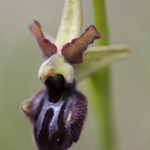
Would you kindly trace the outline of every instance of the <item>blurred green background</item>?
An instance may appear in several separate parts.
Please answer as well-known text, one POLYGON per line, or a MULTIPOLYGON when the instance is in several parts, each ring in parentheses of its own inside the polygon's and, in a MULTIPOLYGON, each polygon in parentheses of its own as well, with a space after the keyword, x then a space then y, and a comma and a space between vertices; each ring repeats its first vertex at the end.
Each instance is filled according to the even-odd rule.
MULTIPOLYGON (((0 0, 0 150, 32 150, 36 149, 31 140, 31 129, 30 124, 26 118, 21 113, 19 109, 21 103, 28 98, 37 90, 44 86, 37 77, 37 73, 40 65, 44 60, 41 56, 41 53, 33 39, 31 34, 28 29, 28 25, 35 19, 40 21, 45 32, 50 34, 55 37, 57 33, 64 4, 64 0, 5 0, 0 0)), ((131 58, 116 63, 111 66, 112 89, 113 101, 112 100, 113 110, 113 122, 115 122, 115 126, 117 142, 113 149, 120 150, 150 150, 150 76, 150 8, 150 1, 134 0, 106 0, 111 44, 129 44, 131 48, 131 58)), ((99 115, 98 112, 94 114, 89 106, 88 116, 80 139, 78 143, 73 145, 69 150, 98 150, 99 141, 97 137, 98 130, 93 119, 93 115, 99 115)), ((92 2, 91 0, 83 0, 83 31, 89 25, 94 23, 93 19, 92 2)))

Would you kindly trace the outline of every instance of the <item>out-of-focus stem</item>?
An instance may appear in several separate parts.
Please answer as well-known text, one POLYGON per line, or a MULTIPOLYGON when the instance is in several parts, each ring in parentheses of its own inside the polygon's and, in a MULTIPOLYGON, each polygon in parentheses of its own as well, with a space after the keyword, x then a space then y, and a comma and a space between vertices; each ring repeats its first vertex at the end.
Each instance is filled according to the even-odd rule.
MULTIPOLYGON (((97 129, 98 133, 99 140, 101 141, 102 147, 103 150, 112 150, 114 146, 114 134, 112 116, 111 105, 111 101, 110 82, 110 69, 109 67, 105 67, 93 75, 84 82, 86 89, 87 96, 90 102, 89 102, 91 107, 94 112, 93 114, 97 114, 97 115, 93 117, 95 118, 97 126, 100 129, 97 129)), ((98 46, 107 45, 109 44, 108 32, 107 25, 106 9, 104 0, 93 0, 93 5, 95 24, 97 29, 101 32, 102 36, 102 37, 97 43, 98 46)))
POLYGON ((101 32, 102 36, 102 37, 99 41, 98 39, 98 44, 99 46, 104 45, 108 45, 109 43, 108 29, 106 10, 105 4, 104 0, 93 0, 93 7, 94 17, 96 28, 99 29, 97 30, 101 32))

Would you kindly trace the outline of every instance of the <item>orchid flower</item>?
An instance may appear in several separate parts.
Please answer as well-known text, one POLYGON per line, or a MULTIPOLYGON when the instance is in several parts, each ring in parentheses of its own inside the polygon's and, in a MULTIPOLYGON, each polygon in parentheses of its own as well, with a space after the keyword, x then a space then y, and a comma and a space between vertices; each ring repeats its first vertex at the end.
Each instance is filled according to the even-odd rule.
POLYGON ((82 20, 82 13, 81 0, 66 0, 63 14, 61 23, 57 37, 54 43, 49 39, 45 37, 42 31, 42 27, 38 21, 34 21, 30 26, 30 30, 37 42, 42 51, 43 55, 47 59, 40 67, 39 71, 38 76, 44 84, 45 84, 46 88, 39 91, 33 96, 22 104, 21 108, 24 113, 30 120, 32 124, 35 142, 39 150, 64 150, 70 147, 74 141, 75 143, 79 138, 86 117, 87 111, 87 101, 85 96, 76 89, 77 82, 86 77, 90 75, 101 68, 115 61, 126 58, 129 55, 128 46, 125 45, 121 46, 106 46, 87 49, 88 45, 93 43, 97 39, 101 38, 101 35, 96 29, 94 25, 90 25, 83 34, 81 34, 82 20))

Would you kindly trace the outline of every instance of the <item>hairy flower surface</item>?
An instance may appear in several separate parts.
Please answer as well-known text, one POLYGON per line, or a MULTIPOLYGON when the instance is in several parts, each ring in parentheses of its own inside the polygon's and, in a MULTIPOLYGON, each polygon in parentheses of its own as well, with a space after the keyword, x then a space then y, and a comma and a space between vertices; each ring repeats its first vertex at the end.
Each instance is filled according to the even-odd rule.
POLYGON ((119 47, 115 46, 111 46, 99 47, 89 50, 87 50, 88 45, 93 43, 97 39, 101 37, 100 33, 96 29, 94 25, 90 25, 85 31, 84 33, 80 35, 81 28, 82 22, 81 0, 66 0, 62 19, 61 24, 55 43, 52 43, 49 39, 44 36, 40 23, 38 21, 34 21, 30 26, 30 30, 37 42, 42 51, 43 55, 47 59, 40 67, 39 71, 38 76, 45 85, 46 88, 39 91, 29 99, 22 104, 21 109, 26 116, 30 119, 33 129, 33 135, 37 146, 39 150, 64 150, 70 147, 74 141, 75 143, 79 138, 86 117, 87 111, 87 101, 85 96, 80 92, 76 88, 76 81, 88 76, 100 68, 109 64, 117 60, 127 57, 128 53, 128 47, 126 46, 119 47))
POLYGON ((34 136, 35 141, 37 145, 40 150, 64 150, 71 146, 72 142, 76 142, 79 138, 86 115, 87 111, 87 102, 85 97, 83 94, 76 90, 76 82, 74 76, 74 71, 72 66, 68 62, 74 64, 78 64, 82 62, 82 53, 86 50, 88 45, 94 42, 94 40, 100 38, 100 34, 93 25, 89 26, 83 34, 78 38, 73 39, 71 42, 67 43, 62 47, 61 54, 58 53, 57 48, 53 43, 44 37, 41 28, 40 24, 36 21, 29 27, 31 31, 35 37, 39 45, 43 52, 44 56, 48 58, 41 66, 39 70, 39 78, 45 83, 46 89, 38 92, 36 95, 22 105, 22 109, 25 114, 29 117, 31 121, 33 126, 34 136))
POLYGON ((87 112, 87 100, 83 94, 76 90, 76 81, 74 75, 74 68, 69 64, 78 64, 82 63, 83 59, 83 52, 87 49, 88 45, 93 43, 95 39, 99 39, 101 37, 100 34, 93 25, 89 26, 81 36, 77 38, 73 39, 69 42, 64 44, 61 49, 58 49, 56 45, 46 38, 42 32, 41 25, 36 20, 31 26, 30 24, 30 30, 38 43, 38 44, 42 51, 44 57, 48 58, 40 67, 38 76, 46 86, 46 89, 41 90, 31 98, 23 103, 22 110, 30 120, 32 124, 33 128, 33 133, 36 145, 41 150, 65 150, 71 146, 73 142, 77 142, 79 138, 86 116, 87 112))

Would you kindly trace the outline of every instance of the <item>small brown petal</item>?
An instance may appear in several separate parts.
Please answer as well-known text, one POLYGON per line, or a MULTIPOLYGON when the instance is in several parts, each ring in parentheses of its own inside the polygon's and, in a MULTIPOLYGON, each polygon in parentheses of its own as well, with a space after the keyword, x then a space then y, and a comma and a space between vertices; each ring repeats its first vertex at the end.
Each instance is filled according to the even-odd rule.
POLYGON ((56 48, 55 44, 51 43, 48 39, 45 38, 42 32, 40 23, 36 21, 33 21, 35 22, 31 25, 30 26, 30 30, 35 37, 44 55, 44 57, 48 58, 57 52, 57 46, 56 48))
POLYGON ((96 29, 94 25, 92 25, 88 27, 82 35, 78 38, 72 40, 71 42, 64 45, 61 51, 62 55, 64 56, 66 60, 72 64, 77 64, 82 63, 82 58, 83 52, 87 49, 88 45, 93 43, 95 39, 99 39, 101 36, 100 34, 96 29))

